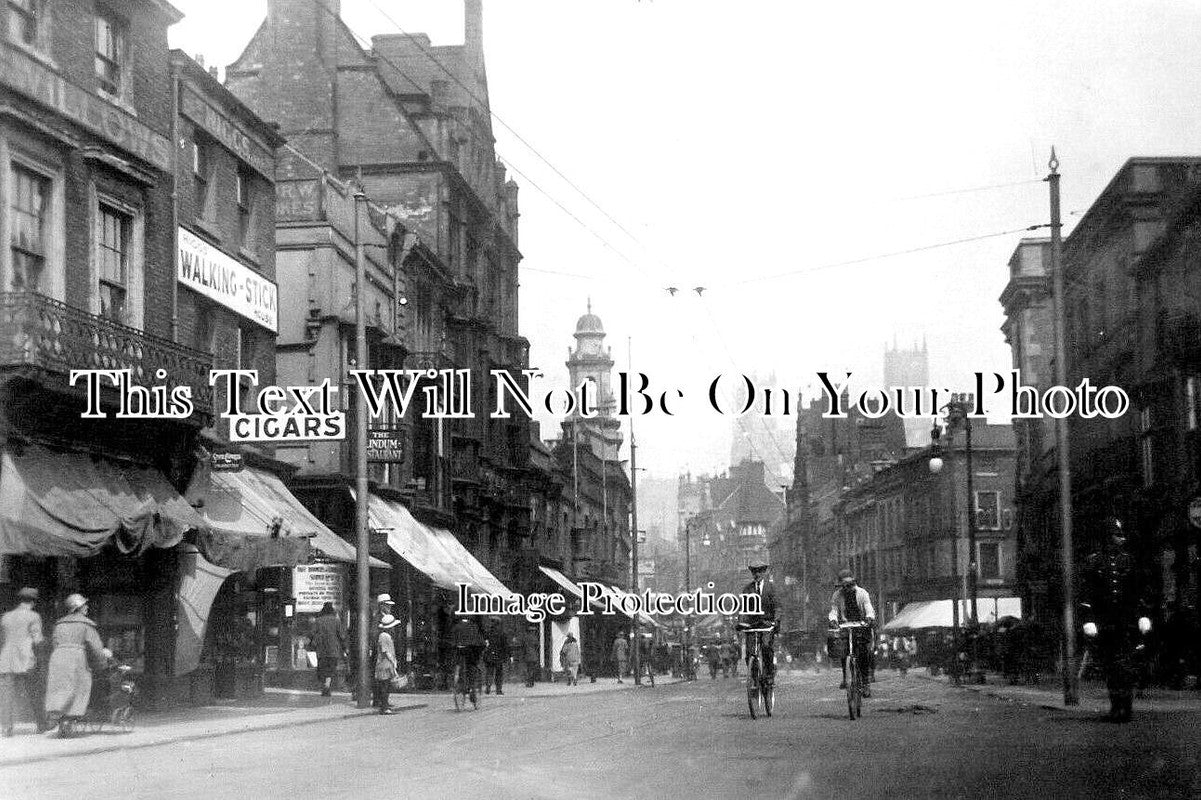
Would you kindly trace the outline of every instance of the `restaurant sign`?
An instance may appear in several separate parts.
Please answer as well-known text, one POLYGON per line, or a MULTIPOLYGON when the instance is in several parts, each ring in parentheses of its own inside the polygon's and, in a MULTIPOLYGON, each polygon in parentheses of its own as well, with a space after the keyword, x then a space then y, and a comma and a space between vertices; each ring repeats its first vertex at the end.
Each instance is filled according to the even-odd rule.
POLYGON ((273 333, 277 333, 278 319, 277 287, 275 283, 220 251, 181 226, 178 230, 177 275, 179 283, 222 305, 243 317, 264 326, 273 333))
POLYGON ((172 171, 170 139, 152 130, 129 113, 92 92, 70 83, 46 66, 12 46, 3 46, 0 58, 0 82, 44 105, 88 130, 97 136, 117 146, 165 172, 172 171))
POLYGON ((405 447, 403 431, 397 426, 372 426, 368 432, 368 440, 366 454, 368 463, 400 463, 404 461, 405 447))

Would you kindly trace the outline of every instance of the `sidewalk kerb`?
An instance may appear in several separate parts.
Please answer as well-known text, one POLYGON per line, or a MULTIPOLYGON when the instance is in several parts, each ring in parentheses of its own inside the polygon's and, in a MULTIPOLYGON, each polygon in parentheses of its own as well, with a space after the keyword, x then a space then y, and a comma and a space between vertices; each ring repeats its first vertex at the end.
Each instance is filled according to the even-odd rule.
MULTIPOLYGON (((278 720, 278 715, 260 717, 266 724, 254 724, 221 730, 210 730, 172 734, 142 742, 117 742, 75 750, 39 754, 18 758, 5 758, 0 755, 0 768, 30 764, 59 759, 162 746, 187 741, 199 741, 244 733, 284 729, 360 717, 379 716, 378 710, 356 709, 351 711, 325 716, 278 720)), ((426 703, 392 707, 397 712, 415 710, 428 707, 426 703)))

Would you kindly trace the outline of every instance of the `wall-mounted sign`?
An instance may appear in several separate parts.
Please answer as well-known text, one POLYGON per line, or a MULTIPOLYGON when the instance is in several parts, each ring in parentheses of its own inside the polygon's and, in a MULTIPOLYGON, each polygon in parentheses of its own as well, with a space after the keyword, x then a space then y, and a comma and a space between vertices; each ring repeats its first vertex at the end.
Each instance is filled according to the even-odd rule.
POLYGON ((211 453, 210 458, 211 468, 213 472, 241 472, 244 466, 242 454, 236 453, 211 453))
POLYGON ((295 599, 295 609, 297 613, 318 613, 326 602, 332 603, 335 609, 340 612, 344 605, 345 565, 329 563, 314 563, 305 565, 297 565, 293 570, 293 595, 295 599))
POLYGON ((277 333, 278 317, 278 291, 275 283, 220 251, 181 226, 178 231, 177 276, 179 283, 222 305, 243 317, 264 326, 273 333, 277 333))
POLYGON ((171 172, 172 156, 169 138, 149 128, 129 113, 95 94, 65 80, 53 70, 12 46, 0 46, 0 82, 46 106, 105 140, 110 142, 165 172, 171 172))
POLYGON ((241 159, 265 177, 273 181, 275 177, 275 162, 274 155, 270 149, 243 131, 239 125, 210 104, 190 87, 185 87, 183 94, 181 108, 183 113, 195 122, 241 159))
POLYGON ((368 463, 399 463, 404 461, 405 442, 403 432, 399 427, 393 426, 374 426, 368 430, 368 438, 366 454, 368 463))

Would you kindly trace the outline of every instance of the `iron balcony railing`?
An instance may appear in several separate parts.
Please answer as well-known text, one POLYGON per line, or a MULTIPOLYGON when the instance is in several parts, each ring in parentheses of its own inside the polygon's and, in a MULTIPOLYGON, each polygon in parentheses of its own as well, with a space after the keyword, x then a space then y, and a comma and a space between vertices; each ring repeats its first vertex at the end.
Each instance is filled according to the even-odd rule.
POLYGON ((131 383, 142 386, 190 386, 195 410, 203 415, 212 413, 212 391, 207 377, 213 365, 212 356, 69 306, 57 300, 35 293, 0 293, 0 367, 26 366, 65 376, 73 369, 129 370, 131 383), (167 377, 160 381, 156 375, 161 368, 167 377))

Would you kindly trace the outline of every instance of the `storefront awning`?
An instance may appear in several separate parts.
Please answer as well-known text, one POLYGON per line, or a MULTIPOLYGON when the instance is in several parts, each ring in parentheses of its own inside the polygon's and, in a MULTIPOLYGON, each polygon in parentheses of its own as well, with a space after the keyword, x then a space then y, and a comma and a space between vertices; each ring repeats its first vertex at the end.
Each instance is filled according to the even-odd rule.
POLYGON ((460 542, 448 531, 427 526, 417 520, 401 503, 372 494, 369 501, 369 524, 375 530, 385 532, 389 547, 438 586, 456 592, 459 584, 467 585, 474 592, 506 595, 513 594, 465 549, 460 542))
POLYGON ((54 451, 37 445, 6 449, 0 457, 0 554, 88 557, 95 554, 110 540, 125 554, 139 554, 152 547, 167 548, 178 544, 189 529, 207 529, 206 523, 156 469, 121 464, 79 453, 54 451))
POLYGON ((581 600, 583 599, 583 592, 581 588, 558 570, 552 567, 540 566, 540 571, 560 586, 581 600))
POLYGON ((652 617, 643 612, 638 612, 636 616, 627 614, 621 609, 620 602, 622 598, 626 597, 629 593, 615 586, 609 585, 603 585, 614 597, 614 607, 631 619, 635 620, 641 624, 650 626, 656 628, 663 628, 662 624, 652 617))
MULTIPOLYGON (((951 600, 938 600, 934 601, 917 601, 906 604, 896 616, 882 627, 884 631, 911 630, 942 627, 951 628, 954 623, 954 609, 951 600)), ((992 624, 1005 615, 1021 619, 1021 598, 1002 598, 982 597, 976 602, 980 624, 992 624)), ((960 622, 965 625, 969 618, 970 604, 966 601, 960 600, 960 622)))
MULTIPOLYGON (((203 510, 213 532, 201 538, 200 548, 208 560, 220 566, 237 570, 248 570, 265 566, 292 566, 309 561, 312 550, 334 561, 355 563, 357 550, 312 515, 276 476, 264 470, 246 466, 240 471, 211 473, 203 510)), ((372 558, 371 566, 386 568, 388 564, 372 558)))

